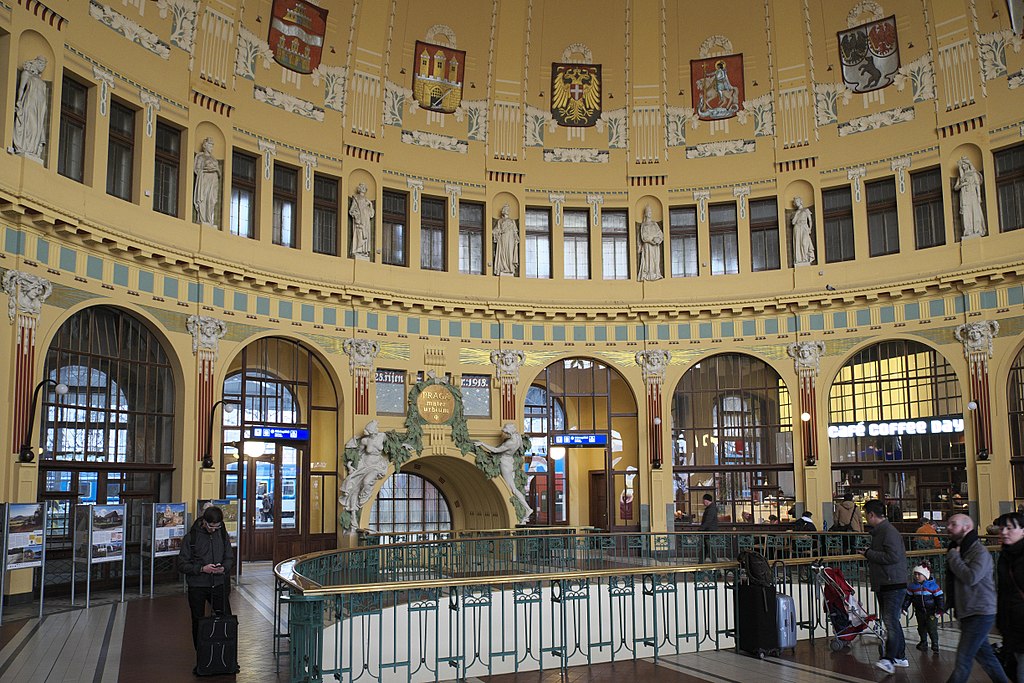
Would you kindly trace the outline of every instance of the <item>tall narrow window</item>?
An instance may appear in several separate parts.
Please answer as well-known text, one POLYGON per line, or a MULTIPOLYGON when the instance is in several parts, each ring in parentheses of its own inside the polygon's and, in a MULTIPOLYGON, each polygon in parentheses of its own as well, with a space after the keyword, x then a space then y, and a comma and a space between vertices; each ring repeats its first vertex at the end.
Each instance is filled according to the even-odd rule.
POLYGON ((313 252, 337 256, 338 252, 339 233, 338 228, 338 182, 335 178, 322 174, 316 173, 314 177, 313 220, 313 252))
POLYGON ((88 88, 65 74, 62 80, 59 147, 58 154, 58 173, 79 182, 83 182, 84 174, 85 140, 86 135, 88 88))
POLYGON ((601 216, 602 230, 602 256, 603 278, 607 280, 625 280, 629 278, 628 220, 626 211, 604 211, 601 216))
POLYGON ((670 209, 670 225, 671 273, 672 277, 697 277, 698 270, 697 207, 678 207, 670 209))
POLYGON ((384 190, 382 200, 383 205, 382 218, 382 262, 386 264, 403 266, 407 265, 406 259, 407 194, 393 191, 384 190))
POLYGON ((180 167, 180 141, 181 135, 179 130, 167 124, 158 121, 156 127, 154 189, 153 206, 154 210, 172 216, 178 216, 178 202, 180 167))
POLYGON ((484 252, 484 205, 471 202, 459 201, 459 272, 465 274, 483 274, 484 252))
POLYGON ((780 260, 778 210, 776 198, 772 198, 750 201, 748 205, 750 220, 751 258, 751 267, 754 272, 780 269, 780 260))
POLYGON ((440 198, 424 197, 421 203, 421 252, 420 267, 425 270, 445 271, 446 267, 445 259, 446 245, 445 235, 446 229, 446 201, 440 198))
POLYGON ((526 228, 526 278, 551 279, 551 238, 550 215, 549 211, 541 209, 527 209, 525 214, 526 228))
POLYGON ((736 207, 735 203, 712 205, 709 209, 709 237, 711 253, 711 275, 730 274, 738 273, 738 249, 736 207))
POLYGON ((915 230, 915 243, 917 250, 945 244, 945 231, 943 217, 942 186, 941 172, 938 167, 911 174, 912 199, 915 230))
POLYGON ((1024 144, 994 152, 995 174, 1000 231, 1005 232, 1024 228, 1024 144))
POLYGON ((256 193, 257 185, 256 181, 258 163, 257 158, 234 149, 232 157, 232 183, 230 217, 230 233, 248 238, 254 238, 256 233, 256 210, 257 198, 256 193))
POLYGON ((297 170, 275 163, 274 168, 273 203, 273 233, 272 237, 275 244, 293 248, 297 246, 297 179, 298 175, 297 170))
POLYGON ((110 125, 109 129, 107 183, 107 193, 128 201, 132 199, 133 164, 134 158, 135 111, 116 101, 111 101, 109 112, 110 125))
POLYGON ((851 192, 849 186, 846 186, 822 191, 825 246, 825 261, 829 263, 846 261, 854 259, 854 233, 851 192))
POLYGON ((899 242, 895 179, 891 177, 865 184, 867 199, 867 209, 870 257, 899 253, 899 242))
POLYGON ((571 279, 584 280, 590 278, 589 265, 589 210, 566 210, 563 214, 564 254, 564 279, 571 279))

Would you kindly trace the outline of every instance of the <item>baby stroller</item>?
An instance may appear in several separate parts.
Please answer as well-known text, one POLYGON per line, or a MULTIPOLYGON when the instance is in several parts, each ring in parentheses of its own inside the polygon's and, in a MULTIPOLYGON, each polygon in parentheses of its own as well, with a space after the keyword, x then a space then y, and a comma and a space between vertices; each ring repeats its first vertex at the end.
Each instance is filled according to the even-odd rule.
POLYGON ((886 636, 885 626, 877 616, 869 613, 863 606, 840 569, 816 564, 812 567, 817 573, 817 579, 821 587, 825 609, 833 626, 833 637, 828 644, 833 652, 837 652, 848 646, 857 636, 867 634, 874 635, 880 642, 879 649, 883 649, 886 636))

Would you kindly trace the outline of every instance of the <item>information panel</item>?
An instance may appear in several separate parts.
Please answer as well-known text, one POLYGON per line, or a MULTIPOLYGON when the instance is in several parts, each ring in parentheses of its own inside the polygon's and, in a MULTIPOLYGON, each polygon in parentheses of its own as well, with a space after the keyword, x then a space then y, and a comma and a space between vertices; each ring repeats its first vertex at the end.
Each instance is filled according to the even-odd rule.
POLYGON ((12 503, 7 506, 7 518, 8 532, 6 550, 6 562, 5 566, 7 570, 41 567, 43 562, 43 537, 45 525, 45 503, 12 503))
POLYGON ((119 503, 118 505, 98 505, 92 506, 92 530, 91 543, 92 549, 91 560, 93 564, 111 562, 117 562, 123 559, 124 551, 125 505, 119 503))
POLYGON ((186 503, 162 503, 154 504, 153 513, 151 551, 155 557, 174 556, 178 554, 186 531, 186 503))
POLYGON ((227 530, 231 544, 237 547, 238 543, 238 529, 239 511, 238 501, 234 499, 199 499, 197 502, 197 515, 196 520, 200 518, 206 508, 213 506, 219 507, 223 511, 225 529, 227 530))

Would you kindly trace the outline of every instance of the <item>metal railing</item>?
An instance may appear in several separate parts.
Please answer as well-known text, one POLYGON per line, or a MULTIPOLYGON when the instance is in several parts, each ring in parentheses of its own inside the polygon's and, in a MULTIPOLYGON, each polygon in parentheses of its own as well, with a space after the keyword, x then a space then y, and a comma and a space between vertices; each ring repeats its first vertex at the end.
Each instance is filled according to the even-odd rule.
MULTIPOLYGON (((555 668, 626 659, 647 658, 734 646, 736 555, 742 549, 757 549, 776 562, 777 589, 794 597, 799 638, 825 637, 831 629, 812 565, 817 558, 840 568, 864 605, 875 611, 865 563, 858 551, 870 544, 868 535, 843 533, 783 534, 742 533, 651 533, 639 534, 565 533, 534 536, 471 537, 363 547, 307 555, 281 563, 275 571, 284 588, 289 617, 290 680, 296 683, 332 677, 345 681, 422 681, 555 668)), ((945 550, 936 547, 936 537, 905 535, 909 566, 928 559, 941 586, 945 580, 945 550)))

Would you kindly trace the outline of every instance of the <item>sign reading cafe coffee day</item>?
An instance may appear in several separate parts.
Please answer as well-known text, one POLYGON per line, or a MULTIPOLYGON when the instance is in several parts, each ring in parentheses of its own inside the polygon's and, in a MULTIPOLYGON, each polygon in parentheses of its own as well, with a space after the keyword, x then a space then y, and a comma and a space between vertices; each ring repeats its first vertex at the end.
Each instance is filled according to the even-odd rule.
POLYGON ((926 435, 931 434, 954 433, 962 433, 964 429, 964 420, 960 418, 932 418, 925 420, 895 421, 887 422, 866 422, 835 424, 829 425, 827 434, 829 438, 846 438, 872 436, 926 435))
POLYGON ((455 397, 448 388, 440 385, 431 385, 424 388, 417 398, 417 409, 421 417, 429 423, 438 424, 446 422, 454 415, 455 403, 455 397))

